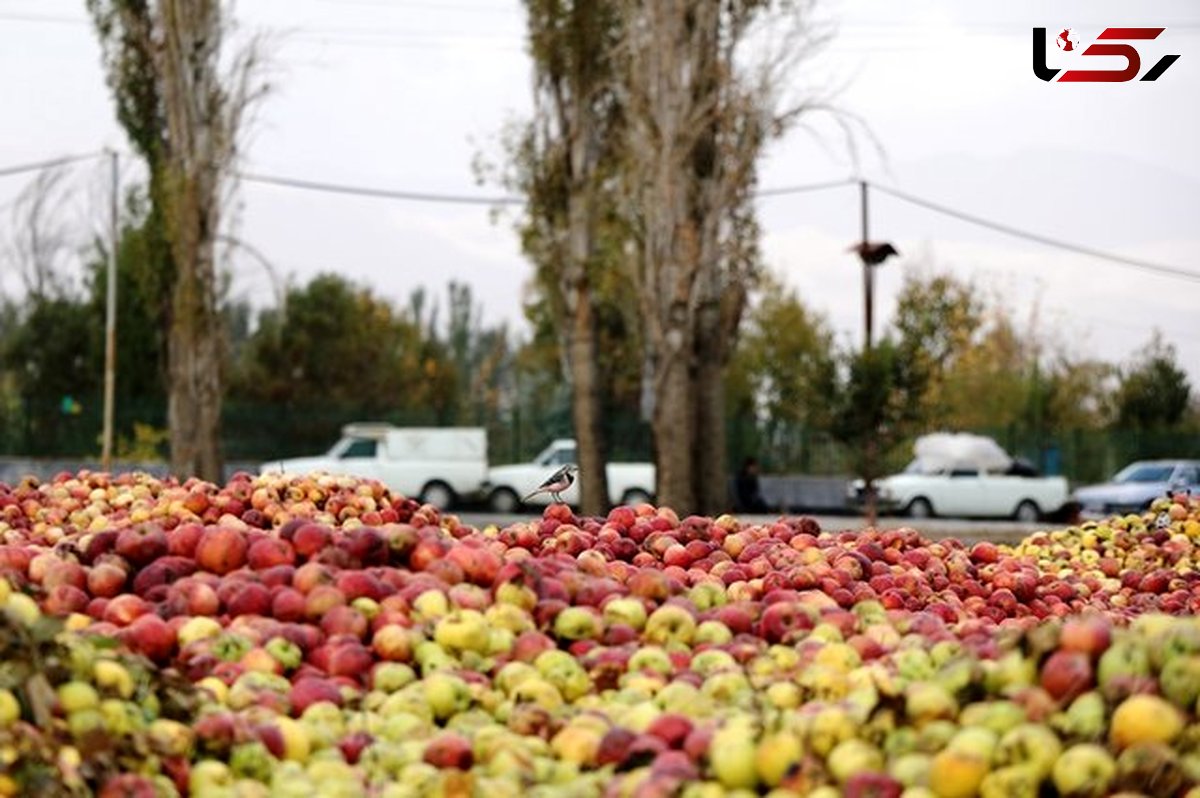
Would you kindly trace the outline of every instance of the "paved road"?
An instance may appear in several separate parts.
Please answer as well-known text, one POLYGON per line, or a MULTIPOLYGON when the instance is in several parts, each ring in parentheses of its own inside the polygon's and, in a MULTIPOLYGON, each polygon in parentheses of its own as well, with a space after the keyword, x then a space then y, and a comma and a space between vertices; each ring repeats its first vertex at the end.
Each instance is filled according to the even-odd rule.
MULTIPOLYGON (((1063 525, 1050 522, 1030 524, 999 520, 880 518, 877 528, 912 527, 928 537, 936 539, 954 537, 966 542, 986 540, 998 543, 1015 543, 1034 531, 1061 527, 1063 525)), ((457 514, 466 523, 478 527, 494 524, 502 526, 532 518, 533 514, 504 515, 485 512, 465 512, 457 514)), ((861 517, 814 515, 823 530, 838 531, 863 528, 865 520, 861 517)), ((744 515, 739 517, 742 521, 755 523, 772 522, 780 516, 762 516, 744 515)))

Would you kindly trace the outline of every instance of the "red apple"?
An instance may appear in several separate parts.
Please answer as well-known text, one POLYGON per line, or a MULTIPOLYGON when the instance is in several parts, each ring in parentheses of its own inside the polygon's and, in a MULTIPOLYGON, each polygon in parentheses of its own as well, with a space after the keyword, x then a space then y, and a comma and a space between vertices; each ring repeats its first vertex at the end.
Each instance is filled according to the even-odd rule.
POLYGON ((220 575, 227 574, 245 565, 248 546, 245 535, 238 530, 227 527, 213 527, 207 529, 201 537, 196 547, 195 558, 197 564, 206 571, 220 575))

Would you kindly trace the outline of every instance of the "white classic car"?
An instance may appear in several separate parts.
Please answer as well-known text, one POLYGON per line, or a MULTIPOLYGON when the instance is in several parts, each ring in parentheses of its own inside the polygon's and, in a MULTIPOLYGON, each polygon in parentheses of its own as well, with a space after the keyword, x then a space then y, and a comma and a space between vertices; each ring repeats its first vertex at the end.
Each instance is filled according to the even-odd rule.
MULTIPOLYGON (((574 439, 556 439, 531 462, 498 466, 489 469, 485 492, 490 509, 496 512, 509 513, 517 511, 522 504, 522 498, 538 487, 550 474, 563 465, 577 463, 577 447, 574 439)), ((650 463, 626 462, 610 462, 607 466, 609 501, 613 504, 632 504, 650 501, 654 495, 656 474, 654 465, 650 463)), ((561 494, 566 504, 577 505, 579 501, 579 486, 577 481, 561 494)), ((547 505, 554 499, 548 494, 542 493, 529 499, 529 504, 547 505)))
POLYGON ((378 479, 394 491, 445 510, 461 501, 478 497, 487 473, 487 436, 484 428, 401 428, 382 423, 360 422, 344 426, 342 437, 326 454, 264 463, 259 467, 262 473, 286 473, 302 475, 314 472, 378 479))
MULTIPOLYGON (((1032 466, 1009 455, 990 438, 966 434, 936 433, 919 438, 914 448, 916 457, 903 472, 878 480, 875 485, 879 507, 885 511, 899 511, 916 518, 939 516, 1010 518, 1026 522, 1034 522, 1063 508, 1069 497, 1069 487, 1065 477, 1040 477, 1032 466)), ((857 480, 853 493, 860 501, 863 493, 862 480, 857 480)))

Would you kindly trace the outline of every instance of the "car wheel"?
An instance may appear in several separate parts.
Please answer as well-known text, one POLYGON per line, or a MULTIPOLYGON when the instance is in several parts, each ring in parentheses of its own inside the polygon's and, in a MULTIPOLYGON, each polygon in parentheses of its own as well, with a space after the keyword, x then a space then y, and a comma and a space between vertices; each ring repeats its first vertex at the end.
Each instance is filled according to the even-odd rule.
POLYGON ((647 493, 640 489, 630 489, 625 492, 622 497, 622 504, 631 506, 646 503, 650 503, 652 497, 647 493))
POLYGON ((931 503, 923 497, 919 497, 912 500, 908 506, 907 513, 910 517, 922 519, 933 517, 934 513, 931 503))
POLYGON ((1041 513, 1036 503, 1028 499, 1022 501, 1017 507, 1014 516, 1014 520, 1025 523, 1034 523, 1040 520, 1041 513))
POLYGON ((446 483, 436 481, 427 484, 422 490, 418 500, 423 504, 429 504, 440 510, 450 509, 455 500, 455 493, 446 483))
POLYGON ((509 514, 517 512, 521 504, 520 499, 516 493, 512 489, 502 487, 495 490, 490 494, 488 503, 491 510, 498 513, 509 514))

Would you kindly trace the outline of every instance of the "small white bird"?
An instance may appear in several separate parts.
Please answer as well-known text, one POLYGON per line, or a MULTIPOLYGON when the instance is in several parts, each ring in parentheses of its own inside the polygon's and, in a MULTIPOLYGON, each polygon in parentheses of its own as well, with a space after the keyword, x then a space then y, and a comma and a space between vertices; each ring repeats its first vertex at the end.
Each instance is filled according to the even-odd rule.
POLYGON ((524 497, 522 501, 526 502, 536 495, 543 493, 548 493, 559 503, 564 503, 559 494, 573 484, 578 468, 576 464, 567 464, 558 469, 533 491, 524 497))

